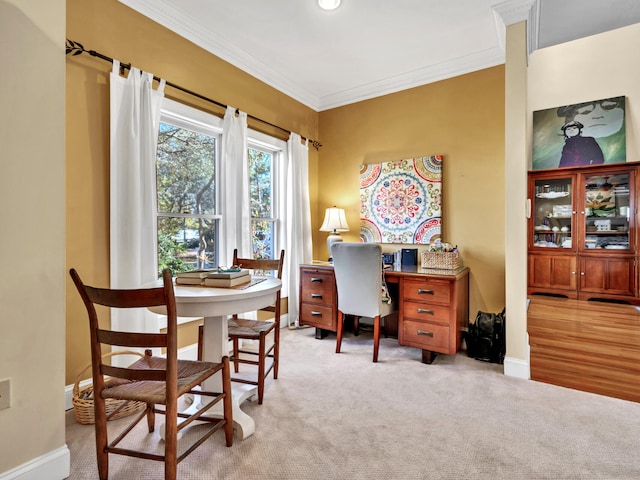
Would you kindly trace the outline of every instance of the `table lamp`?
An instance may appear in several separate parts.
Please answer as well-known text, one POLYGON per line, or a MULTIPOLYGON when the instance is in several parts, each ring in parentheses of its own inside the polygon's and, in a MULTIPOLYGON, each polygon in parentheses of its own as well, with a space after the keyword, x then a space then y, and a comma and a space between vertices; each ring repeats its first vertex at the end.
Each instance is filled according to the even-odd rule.
POLYGON ((335 242, 342 242, 343 240, 339 232, 343 232, 350 231, 346 219, 344 209, 335 206, 326 209, 323 223, 319 231, 330 232, 327 238, 327 248, 330 256, 329 261, 332 261, 331 254, 331 245, 335 242))

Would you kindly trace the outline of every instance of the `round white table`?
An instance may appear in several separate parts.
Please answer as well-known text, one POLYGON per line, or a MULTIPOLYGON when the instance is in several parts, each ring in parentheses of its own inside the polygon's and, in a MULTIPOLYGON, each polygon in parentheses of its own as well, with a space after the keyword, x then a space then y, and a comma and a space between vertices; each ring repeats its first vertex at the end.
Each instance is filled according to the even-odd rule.
MULTIPOLYGON (((228 325, 227 316, 238 313, 253 311, 274 303, 277 291, 281 289, 281 282, 278 278, 269 277, 254 285, 243 288, 221 288, 194 286, 175 285, 174 291, 176 300, 177 314, 182 317, 204 317, 203 352, 203 361, 219 362, 223 356, 229 354, 228 325)), ((240 404, 246 399, 256 395, 257 387, 253 385, 232 383, 233 394, 232 398, 234 426, 237 438, 242 440, 253 434, 255 430, 255 423, 253 419, 240 409, 240 404)), ((220 375, 216 375, 205 382, 204 388, 214 391, 222 391, 222 385, 220 375)), ((189 409, 200 408, 200 398, 196 395, 192 404, 189 409)), ((151 309, 157 313, 166 313, 159 310, 151 309)))

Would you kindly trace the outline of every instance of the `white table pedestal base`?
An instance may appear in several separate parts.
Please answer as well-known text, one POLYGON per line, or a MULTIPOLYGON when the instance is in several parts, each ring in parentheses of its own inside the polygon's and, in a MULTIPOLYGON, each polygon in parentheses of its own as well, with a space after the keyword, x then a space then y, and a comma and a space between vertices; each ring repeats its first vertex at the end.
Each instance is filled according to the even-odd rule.
MULTIPOLYGON (((220 362, 223 355, 228 355, 228 332, 226 315, 219 317, 205 317, 204 322, 203 347, 203 357, 205 361, 220 362)), ((255 433, 255 422, 251 417, 241 410, 240 405, 246 400, 253 397, 257 397, 257 386, 253 385, 232 382, 232 413, 236 439, 243 440, 255 433)), ((206 391, 222 392, 221 374, 217 373, 203 383, 206 391)), ((194 395, 192 404, 183 412, 189 414, 194 413, 202 407, 202 402, 206 403, 209 397, 202 398, 198 395, 194 395)), ((223 403, 221 402, 209 410, 205 415, 223 418, 223 403)), ((165 435, 165 427, 164 422, 160 427, 160 436, 164 441, 165 435)), ((230 365, 231 370, 234 365, 230 365)), ((179 417, 178 422, 182 421, 179 417)))
MULTIPOLYGON (((180 317, 204 318, 203 351, 203 360, 219 363, 223 356, 229 356, 229 345, 227 319, 229 315, 257 310, 273 303, 283 283, 278 279, 271 276, 258 283, 245 289, 203 288, 176 285, 175 292, 177 312, 180 317)), ((246 399, 257 398, 257 386, 242 383, 232 382, 232 412, 236 439, 243 440, 255 433, 255 422, 251 417, 241 410, 240 406, 246 399)), ((205 381, 203 387, 205 391, 222 392, 221 375, 218 373, 205 381)), ((195 412, 201 405, 200 395, 194 394, 192 403, 185 411, 185 413, 195 412)), ((207 412, 206 416, 222 417, 224 406, 220 403, 207 412)), ((155 313, 166 314, 166 309, 153 307, 149 309, 155 313)), ((165 426, 163 423, 159 429, 161 437, 165 437, 165 426)), ((153 286, 158 286, 160 282, 156 281, 153 286)))

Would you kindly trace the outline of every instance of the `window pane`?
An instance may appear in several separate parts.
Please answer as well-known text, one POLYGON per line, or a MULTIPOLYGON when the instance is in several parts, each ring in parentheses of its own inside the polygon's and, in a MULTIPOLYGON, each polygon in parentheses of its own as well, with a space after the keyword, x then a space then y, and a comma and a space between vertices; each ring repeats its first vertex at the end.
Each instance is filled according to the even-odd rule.
POLYGON ((216 264, 215 253, 215 240, 216 220, 187 218, 163 217, 158 219, 158 260, 160 273, 164 268, 170 268, 174 274, 178 272, 186 271, 198 268, 215 268, 216 264))
POLYGON ((215 194, 214 185, 216 141, 215 137, 178 127, 165 123, 160 123, 157 157, 157 180, 158 212, 165 213, 178 213, 215 214, 215 194))
POLYGON ((272 155, 269 153, 249 148, 249 155, 250 190, 251 200, 251 214, 252 218, 268 218, 272 217, 272 155))
POLYGON ((273 258, 273 244, 274 240, 273 235, 273 222, 268 220, 253 220, 252 224, 253 252, 254 258, 261 259, 269 259, 273 258))

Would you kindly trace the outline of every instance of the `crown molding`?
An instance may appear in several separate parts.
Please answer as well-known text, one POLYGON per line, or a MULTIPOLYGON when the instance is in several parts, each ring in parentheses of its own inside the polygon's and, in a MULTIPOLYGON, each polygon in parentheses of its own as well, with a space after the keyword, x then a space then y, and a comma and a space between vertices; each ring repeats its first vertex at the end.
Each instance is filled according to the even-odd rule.
POLYGON ((502 18, 505 26, 508 26, 519 22, 528 20, 529 18, 530 12, 534 3, 538 3, 538 0, 508 0, 492 6, 492 10, 502 18))
POLYGON ((175 8, 165 0, 118 0, 123 4, 176 33, 220 58, 316 111, 321 111, 365 100, 438 81, 504 63, 504 48, 505 26, 527 19, 531 10, 531 5, 538 0, 508 0, 492 7, 498 41, 498 47, 479 52, 435 65, 429 66, 375 82, 320 97, 285 77, 260 60, 250 55, 208 29, 183 12, 175 8))
POLYGON ((369 99, 450 78, 504 63, 504 52, 499 48, 487 50, 446 62, 416 70, 411 72, 333 94, 321 97, 318 111, 325 110, 369 99))
POLYGON ((293 83, 263 62, 248 54, 208 29, 183 12, 175 8, 164 0, 118 0, 119 2, 128 6, 138 12, 190 41, 211 53, 311 108, 316 110, 320 99, 307 90, 293 83))
POLYGON ((506 26, 508 26, 522 21, 526 21, 527 43, 527 56, 538 48, 539 36, 539 30, 540 0, 509 0, 492 6, 493 14, 500 46, 504 50, 505 46, 506 26))

